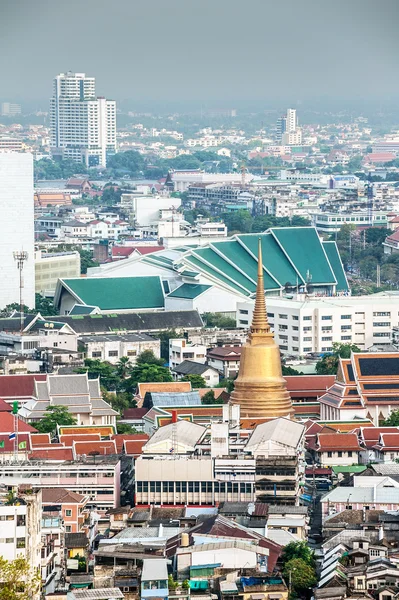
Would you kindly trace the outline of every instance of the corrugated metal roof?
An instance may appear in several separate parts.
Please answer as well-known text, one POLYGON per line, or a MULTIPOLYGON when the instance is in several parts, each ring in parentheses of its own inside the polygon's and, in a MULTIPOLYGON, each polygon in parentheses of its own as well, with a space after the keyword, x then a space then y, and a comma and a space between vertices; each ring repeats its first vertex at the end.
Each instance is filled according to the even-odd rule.
POLYGON ((193 392, 173 393, 167 393, 169 392, 162 393, 152 392, 151 396, 154 407, 158 407, 183 406, 197 406, 201 405, 201 400, 198 391, 191 391, 193 392))

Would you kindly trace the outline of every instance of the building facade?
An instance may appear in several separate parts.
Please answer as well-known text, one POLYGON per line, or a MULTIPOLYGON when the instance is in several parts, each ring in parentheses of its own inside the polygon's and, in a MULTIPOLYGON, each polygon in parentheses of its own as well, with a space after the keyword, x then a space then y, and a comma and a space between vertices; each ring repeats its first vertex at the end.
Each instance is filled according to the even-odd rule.
POLYGON ((53 95, 50 102, 51 148, 52 155, 83 162, 88 166, 106 166, 107 154, 113 154, 116 150, 116 102, 95 95, 95 77, 88 77, 83 73, 75 73, 67 72, 56 76, 53 85, 53 95))
POLYGON ((33 191, 33 159, 30 153, 0 153, 0 278, 2 283, 0 297, 0 308, 4 308, 7 304, 20 303, 20 273, 15 252, 24 256, 22 276, 22 299, 24 304, 30 308, 35 307, 35 278, 34 255, 34 214, 33 191))

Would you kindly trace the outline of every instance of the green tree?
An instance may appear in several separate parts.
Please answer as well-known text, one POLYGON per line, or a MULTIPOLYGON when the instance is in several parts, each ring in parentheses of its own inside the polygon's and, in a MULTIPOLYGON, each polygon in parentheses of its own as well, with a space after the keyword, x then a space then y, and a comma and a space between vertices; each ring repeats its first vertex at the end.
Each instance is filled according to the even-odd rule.
POLYGON ((97 359, 92 359, 86 358, 84 362, 84 366, 76 370, 77 373, 88 373, 89 379, 97 379, 99 376, 101 385, 107 390, 118 390, 121 386, 120 379, 117 374, 115 366, 107 362, 103 362, 97 359))
POLYGON ((128 173, 133 176, 137 176, 141 175, 145 167, 145 161, 142 155, 138 152, 133 150, 128 150, 130 151, 121 152, 109 157, 107 160, 107 169, 110 169, 115 172, 128 173))
POLYGON ((136 403, 133 399, 131 393, 127 392, 109 392, 104 388, 102 388, 102 396, 105 401, 115 410, 119 412, 121 416, 123 416, 124 410, 131 407, 135 407, 136 403))
POLYGON ((130 373, 132 369, 132 364, 127 356, 122 356, 119 360, 116 365, 116 374, 119 378, 123 379, 127 378, 130 373))
POLYGON ((399 426, 399 410, 396 410, 391 412, 391 413, 388 418, 384 420, 383 424, 384 426, 397 427, 399 426))
POLYGON ((291 589, 296 594, 301 594, 308 591, 316 585, 317 581, 316 573, 314 568, 301 558, 294 558, 284 564, 283 575, 286 581, 291 583, 291 589))
POLYGON ((82 249, 83 248, 77 248, 80 254, 81 262, 81 274, 86 274, 88 268, 95 267, 99 265, 99 263, 95 261, 94 260, 91 251, 82 249))
POLYGON ((26 558, 20 557, 10 561, 0 556, 0 600, 31 600, 40 591, 41 581, 40 573, 32 569, 26 558))
POLYGON ((338 370, 339 358, 350 358, 352 352, 361 352, 360 348, 354 344, 348 343, 347 344, 335 342, 333 345, 333 353, 324 355, 321 360, 316 363, 316 373, 320 375, 336 374, 338 370))
POLYGON ((202 317, 206 327, 230 328, 236 328, 236 322, 234 318, 224 316, 223 314, 217 313, 203 313, 202 317))
POLYGON ((147 382, 169 382, 173 381, 171 374, 168 368, 154 364, 138 364, 132 369, 131 376, 125 381, 125 389, 128 391, 134 392, 138 383, 147 382))
POLYGON ((163 331, 158 334, 158 339, 160 339, 160 352, 161 356, 164 361, 163 365, 164 364, 169 362, 169 340, 178 338, 182 337, 177 333, 175 329, 170 329, 163 331))
POLYGON ((116 426, 118 435, 119 434, 134 434, 141 433, 129 424, 127 423, 121 423, 121 422, 117 420, 116 426))
POLYGON ((217 399, 216 400, 215 394, 213 389, 211 389, 205 393, 202 397, 201 399, 201 403, 205 405, 216 404, 222 403, 217 399))
POLYGON ((43 418, 37 423, 36 422, 32 424, 40 433, 53 433, 57 430, 57 425, 71 426, 77 424, 76 418, 71 414, 66 406, 58 405, 51 405, 46 408, 43 418))
POLYGON ((303 375, 303 372, 297 370, 289 366, 283 365, 282 366, 282 375, 284 376, 288 376, 303 375))
POLYGON ((163 358, 157 358, 152 350, 148 349, 150 350, 145 350, 141 353, 138 356, 136 362, 137 365, 144 365, 142 364, 164 366, 165 362, 163 358))
POLYGON ((195 389, 207 387, 205 379, 201 376, 196 374, 188 374, 182 378, 182 381, 187 381, 191 382, 192 388, 195 389))
POLYGON ((122 193, 120 189, 119 188, 115 189, 115 186, 112 185, 104 187, 103 193, 101 197, 101 203, 109 206, 111 205, 118 204, 120 201, 122 193))
POLYGON ((308 546, 307 542, 303 541, 299 541, 297 542, 292 542, 286 545, 283 549, 281 557, 282 562, 284 567, 287 562, 288 562, 294 559, 300 559, 308 564, 313 567, 315 566, 315 560, 314 551, 308 546))
POLYGON ((222 379, 216 387, 221 388, 225 388, 228 393, 230 394, 234 389, 234 380, 232 379, 222 379))
POLYGON ((365 237, 367 244, 378 245, 382 244, 382 243, 388 235, 388 231, 386 227, 370 227, 365 230, 365 237))
POLYGON ((54 316, 58 314, 56 309, 52 301, 45 297, 40 294, 36 293, 35 296, 35 310, 43 316, 54 316))

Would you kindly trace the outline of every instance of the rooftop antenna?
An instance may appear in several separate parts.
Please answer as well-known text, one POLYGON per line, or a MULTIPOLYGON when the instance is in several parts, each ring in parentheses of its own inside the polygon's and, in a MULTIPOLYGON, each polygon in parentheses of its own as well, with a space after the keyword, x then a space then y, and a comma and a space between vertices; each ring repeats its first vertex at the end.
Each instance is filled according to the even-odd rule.
MULTIPOLYGON (((28 253, 25 251, 14 251, 13 256, 17 264, 17 267, 19 271, 19 290, 20 312, 20 333, 22 337, 24 326, 24 314, 23 293, 23 289, 24 285, 23 280, 23 272, 24 264, 28 258, 28 253)), ((22 339, 21 341, 21 347, 22 345, 22 339)))

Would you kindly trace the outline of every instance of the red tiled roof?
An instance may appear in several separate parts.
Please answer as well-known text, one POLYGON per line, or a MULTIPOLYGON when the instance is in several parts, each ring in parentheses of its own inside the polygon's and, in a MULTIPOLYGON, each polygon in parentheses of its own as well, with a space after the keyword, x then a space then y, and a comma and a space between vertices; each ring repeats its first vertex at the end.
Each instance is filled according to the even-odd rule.
POLYGON ((385 433, 381 435, 381 444, 378 444, 378 447, 381 452, 396 450, 399 450, 399 432, 394 433, 385 433))
POLYGON ((242 347, 215 347, 208 351, 207 354, 208 357, 214 358, 222 360, 239 360, 242 352, 242 347))
POLYGON ((20 375, 0 375, 0 397, 5 398, 15 398, 32 397, 34 390, 34 381, 44 381, 48 378, 46 374, 22 374, 20 375))
POLYGON ((359 442, 356 434, 344 433, 336 433, 332 434, 328 433, 329 434, 318 434, 318 447, 321 452, 334 450, 343 451, 352 450, 359 451, 360 449, 359 442))
POLYGON ((309 476, 316 475, 322 475, 329 476, 333 473, 331 468, 311 467, 307 467, 309 468, 305 468, 305 475, 309 476))
POLYGON ((124 419, 140 419, 147 413, 149 409, 145 408, 129 408, 124 410, 123 415, 124 419))
POLYGON ((380 434, 389 433, 394 433, 399 434, 399 427, 373 427, 371 428, 361 428, 361 433, 362 437, 365 441, 372 440, 378 441, 380 434))
POLYGON ((112 257, 122 256, 123 257, 127 257, 131 255, 134 252, 135 248, 122 246, 123 247, 117 246, 113 246, 112 249, 112 257))
MULTIPOLYGON (((14 450, 14 440, 9 440, 9 434, 0 433, 0 445, 4 444, 4 447, 0 447, 0 455, 3 453, 12 453, 14 450)), ((18 443, 18 452, 24 452, 31 450, 30 436, 26 431, 25 433, 18 434, 17 445, 18 443), (26 444, 26 448, 21 448, 20 445, 22 444, 26 444)))
MULTIPOLYGON (((14 415, 8 412, 2 412, 0 420, 0 433, 12 433, 15 431, 14 422, 14 415)), ((36 433, 37 431, 36 429, 27 423, 18 418, 18 432, 27 432, 36 433)))
POLYGON ((60 442, 67 447, 72 447, 74 441, 78 442, 91 441, 100 441, 101 437, 99 433, 95 433, 91 434, 69 434, 71 435, 65 434, 60 436, 60 442))
POLYGON ((50 448, 38 449, 33 449, 31 453, 29 454, 29 458, 34 459, 39 459, 53 461, 72 461, 74 457, 73 456, 72 448, 58 447, 48 447, 50 448))
POLYGON ((142 449, 146 442, 145 440, 126 440, 124 443, 124 450, 126 455, 132 456, 136 457, 141 455, 142 453, 142 449))
POLYGON ((364 158, 364 162, 389 162, 395 159, 396 157, 395 153, 389 152, 382 152, 378 153, 371 153, 367 154, 364 158))
POLYGON ((144 444, 148 441, 149 437, 146 433, 139 433, 137 434, 116 434, 112 436, 112 440, 115 440, 116 444, 117 452, 121 454, 123 447, 125 441, 138 441, 144 444))
POLYGON ((395 242, 399 242, 399 228, 392 233, 392 234, 386 238, 386 242, 392 241, 395 242))
POLYGON ((4 399, 0 398, 0 412, 12 412, 12 406, 5 401, 4 399))
POLYGON ((290 393, 292 397, 295 397, 295 393, 298 392, 298 396, 303 396, 305 391, 307 396, 314 396, 316 397, 326 392, 327 389, 332 386, 335 380, 335 375, 305 375, 301 376, 285 376, 287 384, 287 389, 290 393))
POLYGON ((98 455, 110 455, 117 454, 116 445, 115 440, 102 440, 104 441, 84 442, 73 442, 73 448, 75 456, 88 455, 88 457, 92 453, 98 453, 98 455))
POLYGON ((163 250, 165 248, 162 246, 136 246, 135 249, 142 255, 144 255, 163 250))
POLYGON ((390 220, 389 223, 399 223, 399 216, 396 216, 390 220))
POLYGON ((82 503, 85 498, 85 496, 79 494, 73 491, 70 491, 64 488, 42 488, 42 503, 45 504, 78 504, 82 503))
POLYGON ((37 433, 31 435, 31 439, 32 445, 33 447, 38 446, 42 447, 43 444, 49 444, 51 443, 50 434, 48 433, 37 433))

